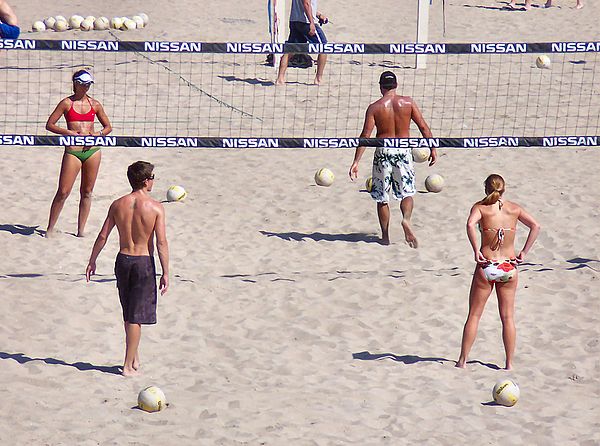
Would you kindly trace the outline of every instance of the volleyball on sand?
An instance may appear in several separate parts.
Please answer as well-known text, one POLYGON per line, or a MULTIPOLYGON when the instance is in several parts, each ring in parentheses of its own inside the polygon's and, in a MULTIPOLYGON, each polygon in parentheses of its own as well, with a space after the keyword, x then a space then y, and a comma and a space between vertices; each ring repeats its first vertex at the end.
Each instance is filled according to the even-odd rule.
POLYGON ((167 405, 166 398, 164 392, 159 388, 155 386, 149 386, 140 391, 138 395, 138 407, 143 410, 147 412, 156 412, 165 409, 167 405))
POLYGON ((427 191, 437 193, 443 189, 444 185, 444 180, 442 176, 438 174, 433 174, 428 176, 425 180, 425 186, 427 191))
POLYGON ((317 171, 314 178, 317 185, 322 186, 328 187, 332 185, 334 181, 335 177, 333 173, 330 169, 326 168, 322 168, 317 171))
POLYGON ((44 22, 42 21, 35 21, 32 25, 32 31, 39 32, 44 31, 46 30, 46 26, 44 22))
POLYGON ((520 396, 520 390, 517 384, 513 381, 509 379, 505 379, 497 382, 493 389, 493 398, 496 403, 505 406, 509 407, 514 406, 517 402, 520 396))
POLYGON ((174 185, 170 187, 169 188, 166 195, 167 199, 168 202, 180 201, 184 200, 186 198, 187 194, 186 190, 182 187, 177 185, 174 185))
POLYGON ((413 147, 412 152, 413 161, 417 163, 421 163, 425 162, 429 159, 430 155, 430 149, 428 148, 414 148, 413 147))
POLYGON ((542 69, 542 68, 546 69, 550 68, 551 64, 551 61, 549 57, 545 55, 541 55, 537 57, 536 61, 536 65, 537 67, 542 69))

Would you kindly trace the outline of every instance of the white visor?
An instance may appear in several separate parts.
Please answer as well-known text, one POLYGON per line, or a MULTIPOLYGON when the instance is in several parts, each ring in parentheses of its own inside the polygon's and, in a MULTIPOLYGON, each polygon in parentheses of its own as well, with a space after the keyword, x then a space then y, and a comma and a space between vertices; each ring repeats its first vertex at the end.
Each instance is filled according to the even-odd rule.
POLYGON ((90 84, 94 82, 93 77, 88 72, 84 72, 76 76, 73 80, 76 82, 84 84, 90 84))

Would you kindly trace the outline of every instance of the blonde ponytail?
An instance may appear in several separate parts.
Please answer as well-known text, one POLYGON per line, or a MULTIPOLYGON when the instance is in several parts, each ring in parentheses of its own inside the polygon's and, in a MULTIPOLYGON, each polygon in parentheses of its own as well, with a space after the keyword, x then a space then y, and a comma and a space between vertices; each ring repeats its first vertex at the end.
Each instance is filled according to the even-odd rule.
POLYGON ((485 198, 480 201, 480 204, 485 205, 490 205, 494 204, 500 200, 505 189, 505 181, 500 175, 496 174, 491 174, 486 178, 485 183, 485 191, 487 195, 485 198))

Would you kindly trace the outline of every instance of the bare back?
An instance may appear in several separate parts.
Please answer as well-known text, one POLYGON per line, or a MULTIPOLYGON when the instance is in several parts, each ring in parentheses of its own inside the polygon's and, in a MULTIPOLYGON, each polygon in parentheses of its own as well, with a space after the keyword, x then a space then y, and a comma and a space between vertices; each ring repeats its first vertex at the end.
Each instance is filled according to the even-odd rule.
POLYGON ((409 131, 412 115, 413 103, 412 98, 405 96, 401 96, 394 94, 385 94, 382 98, 371 104, 370 108, 374 118, 377 131, 377 138, 409 137, 409 131))
POLYGON ((521 211, 520 206, 514 203, 508 201, 504 201, 500 210, 499 202, 489 205, 475 204, 481 215, 481 219, 479 224, 482 235, 481 242, 481 252, 487 258, 493 260, 515 258, 515 250, 514 245, 517 225, 521 211), (501 229, 503 233, 501 243, 499 243, 499 232, 501 229))
POLYGON ((155 232, 157 221, 162 212, 162 205, 148 195, 140 191, 135 191, 115 201, 111 206, 108 217, 112 217, 119 233, 120 253, 139 256, 142 255, 152 255, 154 251, 153 237, 155 232))

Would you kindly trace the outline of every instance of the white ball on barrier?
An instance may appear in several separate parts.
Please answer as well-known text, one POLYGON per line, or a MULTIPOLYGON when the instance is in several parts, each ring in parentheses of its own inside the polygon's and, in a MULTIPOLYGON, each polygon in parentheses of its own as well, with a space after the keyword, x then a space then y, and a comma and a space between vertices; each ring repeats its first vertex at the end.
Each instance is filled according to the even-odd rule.
POLYGON ((56 22, 56 19, 53 17, 48 17, 44 19, 44 23, 46 27, 46 29, 54 29, 54 26, 56 22))
POLYGON ((69 26, 73 29, 79 29, 81 25, 85 18, 79 15, 72 15, 69 19, 69 26))
POLYGON ((67 22, 68 25, 68 21, 64 16, 60 15, 58 15, 54 17, 57 22, 59 21, 63 21, 67 22))
POLYGON ((96 19, 96 17, 92 15, 87 15, 89 16, 86 16, 84 20, 87 20, 92 22, 93 23, 96 19))
POLYGON ((62 32, 67 30, 69 29, 69 25, 66 20, 57 20, 54 26, 54 30, 58 32, 62 32))
POLYGON ((37 32, 45 31, 46 30, 46 26, 43 21, 35 21, 32 25, 32 31, 37 32))
POLYGON ((143 19, 139 16, 135 15, 137 16, 133 16, 132 19, 136 24, 136 28, 139 29, 143 28, 144 27, 144 23, 143 19))
POLYGON ((83 31, 90 31, 94 29, 94 22, 87 19, 86 19, 81 22, 80 29, 83 31))
POLYGON ((108 18, 104 17, 98 17, 94 22, 94 29, 97 30, 105 30, 109 29, 110 25, 108 18))
POLYGON ((110 24, 112 29, 121 29, 123 25, 123 20, 119 17, 114 17, 113 19, 112 17, 110 24))
POLYGON ((124 21, 123 25, 123 29, 128 30, 135 30, 137 27, 136 22, 131 19, 128 19, 124 21))
POLYGON ((138 13, 137 16, 141 17, 144 23, 144 26, 148 25, 149 19, 148 15, 142 12, 143 13, 138 13))

